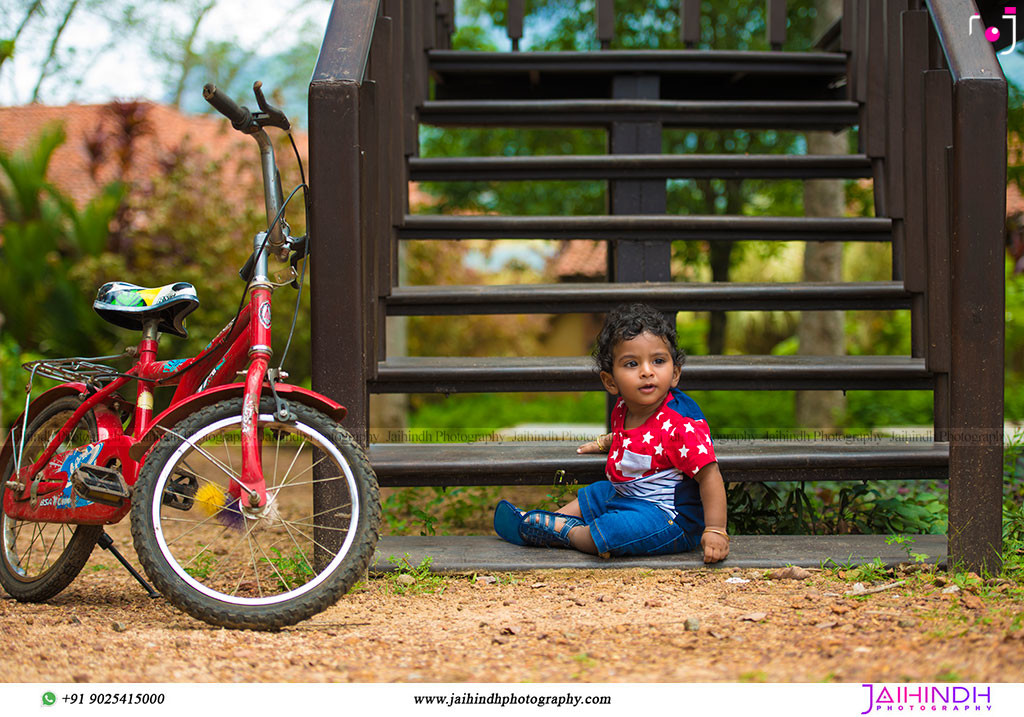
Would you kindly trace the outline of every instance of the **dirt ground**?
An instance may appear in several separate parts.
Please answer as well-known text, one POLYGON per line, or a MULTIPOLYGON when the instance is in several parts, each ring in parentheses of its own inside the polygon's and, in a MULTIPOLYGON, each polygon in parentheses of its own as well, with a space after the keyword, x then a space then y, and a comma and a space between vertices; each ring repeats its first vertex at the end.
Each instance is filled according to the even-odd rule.
MULTIPOLYGON (((1024 589, 1017 583, 917 572, 876 575, 814 571, 804 580, 771 579, 765 570, 652 571, 638 569, 434 576, 399 583, 394 576, 372 576, 332 608, 306 622, 273 634, 215 629, 184 614, 160 599, 152 600, 99 548, 78 579, 47 605, 21 605, 5 595, 0 600, 0 634, 4 636, 0 675, 9 682, 484 682, 923 681, 1024 682, 1024 589), (866 588, 906 582, 868 595, 848 595, 859 579, 866 588)), ((125 535, 114 534, 125 555, 135 558, 125 535)))

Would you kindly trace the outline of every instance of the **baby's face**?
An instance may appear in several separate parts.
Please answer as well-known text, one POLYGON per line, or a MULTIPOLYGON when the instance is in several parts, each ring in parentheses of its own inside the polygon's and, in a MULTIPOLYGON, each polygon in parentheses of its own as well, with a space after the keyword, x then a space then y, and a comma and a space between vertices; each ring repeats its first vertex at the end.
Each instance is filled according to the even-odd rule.
POLYGON ((668 343, 662 338, 649 333, 643 333, 632 339, 621 342, 614 347, 612 373, 602 372, 601 377, 607 390, 614 395, 621 395, 631 413, 642 414, 657 408, 671 388, 678 385, 680 370, 674 363, 668 343))

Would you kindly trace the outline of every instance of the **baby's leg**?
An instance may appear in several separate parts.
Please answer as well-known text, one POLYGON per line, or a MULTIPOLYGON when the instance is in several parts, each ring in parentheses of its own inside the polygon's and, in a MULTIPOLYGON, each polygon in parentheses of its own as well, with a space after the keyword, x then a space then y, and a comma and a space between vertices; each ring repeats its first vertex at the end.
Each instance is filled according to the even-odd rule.
MULTIPOLYGON (((591 536, 590 529, 587 525, 582 525, 571 529, 568 534, 568 538, 570 543, 573 548, 582 552, 595 555, 598 554, 598 549, 591 536)), ((580 510, 578 501, 576 499, 556 512, 577 517, 582 517, 580 510)), ((556 516, 554 524, 554 530, 559 531, 565 526, 565 520, 556 516)))
MULTIPOLYGON (((579 526, 570 530, 568 537, 573 547, 579 551, 595 555, 599 553, 596 545, 593 540, 588 526, 579 526)), ((582 518, 582 514, 578 499, 574 499, 572 502, 561 508, 557 512, 582 518)))

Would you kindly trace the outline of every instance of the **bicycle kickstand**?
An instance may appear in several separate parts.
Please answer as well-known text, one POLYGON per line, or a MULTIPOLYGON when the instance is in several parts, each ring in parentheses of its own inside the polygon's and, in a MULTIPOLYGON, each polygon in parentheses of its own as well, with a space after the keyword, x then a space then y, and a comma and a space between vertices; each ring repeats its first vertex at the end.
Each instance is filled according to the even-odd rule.
POLYGON ((159 598, 161 596, 125 558, 114 546, 112 538, 104 531, 100 536, 97 543, 100 547, 111 552, 114 556, 121 564, 147 592, 150 598, 159 598))

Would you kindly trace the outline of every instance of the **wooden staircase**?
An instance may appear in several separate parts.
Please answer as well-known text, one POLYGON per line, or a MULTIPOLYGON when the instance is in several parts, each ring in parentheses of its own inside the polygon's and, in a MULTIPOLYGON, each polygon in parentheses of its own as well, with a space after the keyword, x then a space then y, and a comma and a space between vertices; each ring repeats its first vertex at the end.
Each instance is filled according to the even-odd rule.
MULTIPOLYGON (((310 93, 315 386, 349 406, 348 429, 367 441, 369 394, 601 390, 589 357, 388 357, 384 348, 385 322, 389 316, 603 312, 624 301, 646 301, 666 311, 912 310, 912 356, 691 356, 681 376, 682 390, 932 390, 935 397, 935 440, 924 443, 834 443, 807 441, 723 441, 716 447, 727 481, 950 479, 950 556, 975 566, 995 564, 1000 537, 1002 401, 1002 208, 1005 160, 1005 84, 989 47, 961 35, 962 2, 900 0, 846 1, 844 17, 812 52, 621 51, 480 53, 448 50, 454 12, 448 0, 336 1, 310 93), (405 240, 594 239, 608 242, 609 282, 503 286, 401 286, 397 280, 397 246, 405 240), (893 248, 893 280, 838 283, 678 283, 669 274, 671 241, 886 242, 893 248), (666 215, 666 180, 682 178, 874 179, 876 218, 666 215), (512 181, 598 178, 608 182, 609 212, 604 216, 428 216, 407 213, 406 180, 512 181), (419 123, 442 127, 597 127, 607 130, 608 154, 599 156, 417 157, 419 123), (860 153, 843 156, 661 155, 663 128, 814 130, 859 129, 860 153), (988 131, 967 115, 977 111, 984 102, 988 131), (981 439, 961 441, 958 428, 981 439)), ((384 486, 548 484, 557 469, 582 484, 603 478, 603 456, 577 456, 574 443, 370 444, 370 458, 384 486)), ((769 1, 771 45, 783 42, 785 2, 769 1)), ((693 41, 695 0, 683 0, 683 40, 693 41)), ((597 26, 607 47, 612 3, 599 0, 597 26)), ((519 44, 522 2, 509 5, 509 35, 519 44)))

